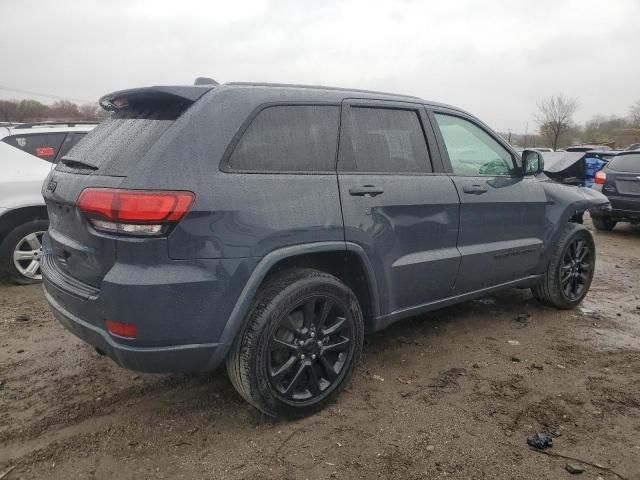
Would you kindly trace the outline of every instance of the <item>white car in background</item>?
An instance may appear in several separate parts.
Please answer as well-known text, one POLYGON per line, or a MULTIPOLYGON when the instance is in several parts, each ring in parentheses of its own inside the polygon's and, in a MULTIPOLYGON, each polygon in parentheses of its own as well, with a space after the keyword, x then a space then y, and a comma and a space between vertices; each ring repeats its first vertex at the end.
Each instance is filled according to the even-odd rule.
POLYGON ((97 124, 80 123, 50 123, 7 125, 0 126, 0 272, 10 280, 19 284, 33 283, 41 280, 40 266, 41 248, 41 239, 48 227, 48 217, 41 191, 42 183, 57 161, 61 158, 97 124))

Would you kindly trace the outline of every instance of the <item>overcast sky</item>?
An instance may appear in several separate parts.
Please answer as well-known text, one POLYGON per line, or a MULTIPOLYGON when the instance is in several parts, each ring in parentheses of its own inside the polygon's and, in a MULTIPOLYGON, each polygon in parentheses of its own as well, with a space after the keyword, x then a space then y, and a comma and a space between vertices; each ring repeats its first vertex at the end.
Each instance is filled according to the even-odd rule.
MULTIPOLYGON (((64 1, 0 0, 0 30, 2 34, 2 63, 0 67, 0 87, 47 94, 77 100, 94 100, 108 91, 146 85, 192 83, 196 76, 210 76, 219 81, 260 81, 316 84, 381 90, 409 94, 460 106, 479 116, 497 130, 523 132, 528 121, 531 131, 537 100, 560 92, 580 98, 576 120, 582 122, 597 114, 626 115, 631 104, 640 98, 640 0, 530 0, 364 1, 277 1, 101 0, 64 1)), ((54 99, 0 89, 0 99, 33 97, 48 102, 54 99)))

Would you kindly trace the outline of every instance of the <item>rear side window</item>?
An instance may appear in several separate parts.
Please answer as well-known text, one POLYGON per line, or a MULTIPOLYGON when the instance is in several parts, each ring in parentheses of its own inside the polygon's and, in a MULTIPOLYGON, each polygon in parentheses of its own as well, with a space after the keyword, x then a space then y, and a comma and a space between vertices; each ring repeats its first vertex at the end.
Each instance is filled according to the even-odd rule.
POLYGON ((42 134, 14 135, 4 138, 3 141, 19 149, 37 157, 46 160, 50 162, 54 162, 67 133, 44 133, 42 134))
POLYGON ((283 172, 324 171, 334 171, 336 154, 339 119, 339 106, 304 105, 268 106, 254 118, 236 146, 228 162, 229 169, 240 171, 283 172))
POLYGON ((435 113, 436 120, 444 141, 454 174, 471 176, 480 175, 494 176, 499 175, 511 175, 515 168, 512 156, 509 151, 485 131, 468 120, 455 116, 435 113))
POLYGON ((343 145, 344 149, 340 159, 340 171, 397 173, 428 172, 432 171, 428 150, 418 113, 413 110, 365 107, 352 107, 349 112, 347 134, 343 145))
POLYGON ((621 172, 640 173, 640 153, 638 154, 626 154, 615 157, 608 165, 608 169, 621 172))

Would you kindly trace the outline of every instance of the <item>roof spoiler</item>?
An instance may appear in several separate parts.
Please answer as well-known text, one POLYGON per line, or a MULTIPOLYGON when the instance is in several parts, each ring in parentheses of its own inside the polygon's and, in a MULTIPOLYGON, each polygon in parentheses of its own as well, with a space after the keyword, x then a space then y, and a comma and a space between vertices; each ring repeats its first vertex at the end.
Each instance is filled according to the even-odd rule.
POLYGON ((106 95, 100 98, 99 103, 103 109, 110 111, 125 110, 130 106, 136 104, 153 102, 164 103, 185 103, 190 104, 195 102, 202 96, 216 86, 209 84, 207 85, 185 86, 156 86, 117 91, 106 95))

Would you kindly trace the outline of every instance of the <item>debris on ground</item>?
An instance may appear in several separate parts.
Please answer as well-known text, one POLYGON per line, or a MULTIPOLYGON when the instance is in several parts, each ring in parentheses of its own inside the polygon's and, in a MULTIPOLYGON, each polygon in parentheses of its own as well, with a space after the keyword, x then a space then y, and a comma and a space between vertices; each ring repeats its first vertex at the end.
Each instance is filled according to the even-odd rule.
POLYGON ((527 437, 527 444, 534 448, 541 450, 548 448, 553 446, 553 438, 549 434, 542 432, 537 432, 527 437))
POLYGON ((484 297, 486 298, 482 298, 474 300, 475 303, 478 303, 486 305, 494 305, 496 302, 494 298, 490 297, 484 297))
POLYGON ((565 468, 569 473, 574 474, 580 474, 586 471, 585 470, 585 469, 577 464, 567 463, 565 467, 565 468))
POLYGON ((2 480, 6 478, 17 466, 18 465, 13 465, 15 466, 12 466, 6 470, 1 474, 0 475, 0 480, 2 480))
POLYGON ((527 323, 531 316, 531 314, 529 313, 519 313, 515 318, 515 320, 521 323, 527 323))
POLYGON ((508 340, 508 344, 511 345, 515 346, 520 345, 520 342, 517 340, 508 340))
POLYGON ((407 385, 415 382, 416 381, 405 377, 397 377, 397 379, 396 379, 399 383, 407 385))
POLYGON ((384 378, 376 374, 375 374, 371 376, 371 379, 382 382, 384 382, 384 378))
POLYGON ((531 363, 531 367, 535 369, 542 370, 544 369, 544 366, 542 364, 533 362, 535 363, 531 363))
POLYGON ((30 316, 23 314, 16 316, 15 320, 18 322, 25 322, 30 320, 30 316))
POLYGON ((521 359, 520 358, 516 356, 512 356, 511 359, 512 362, 517 363, 521 361, 521 359))

